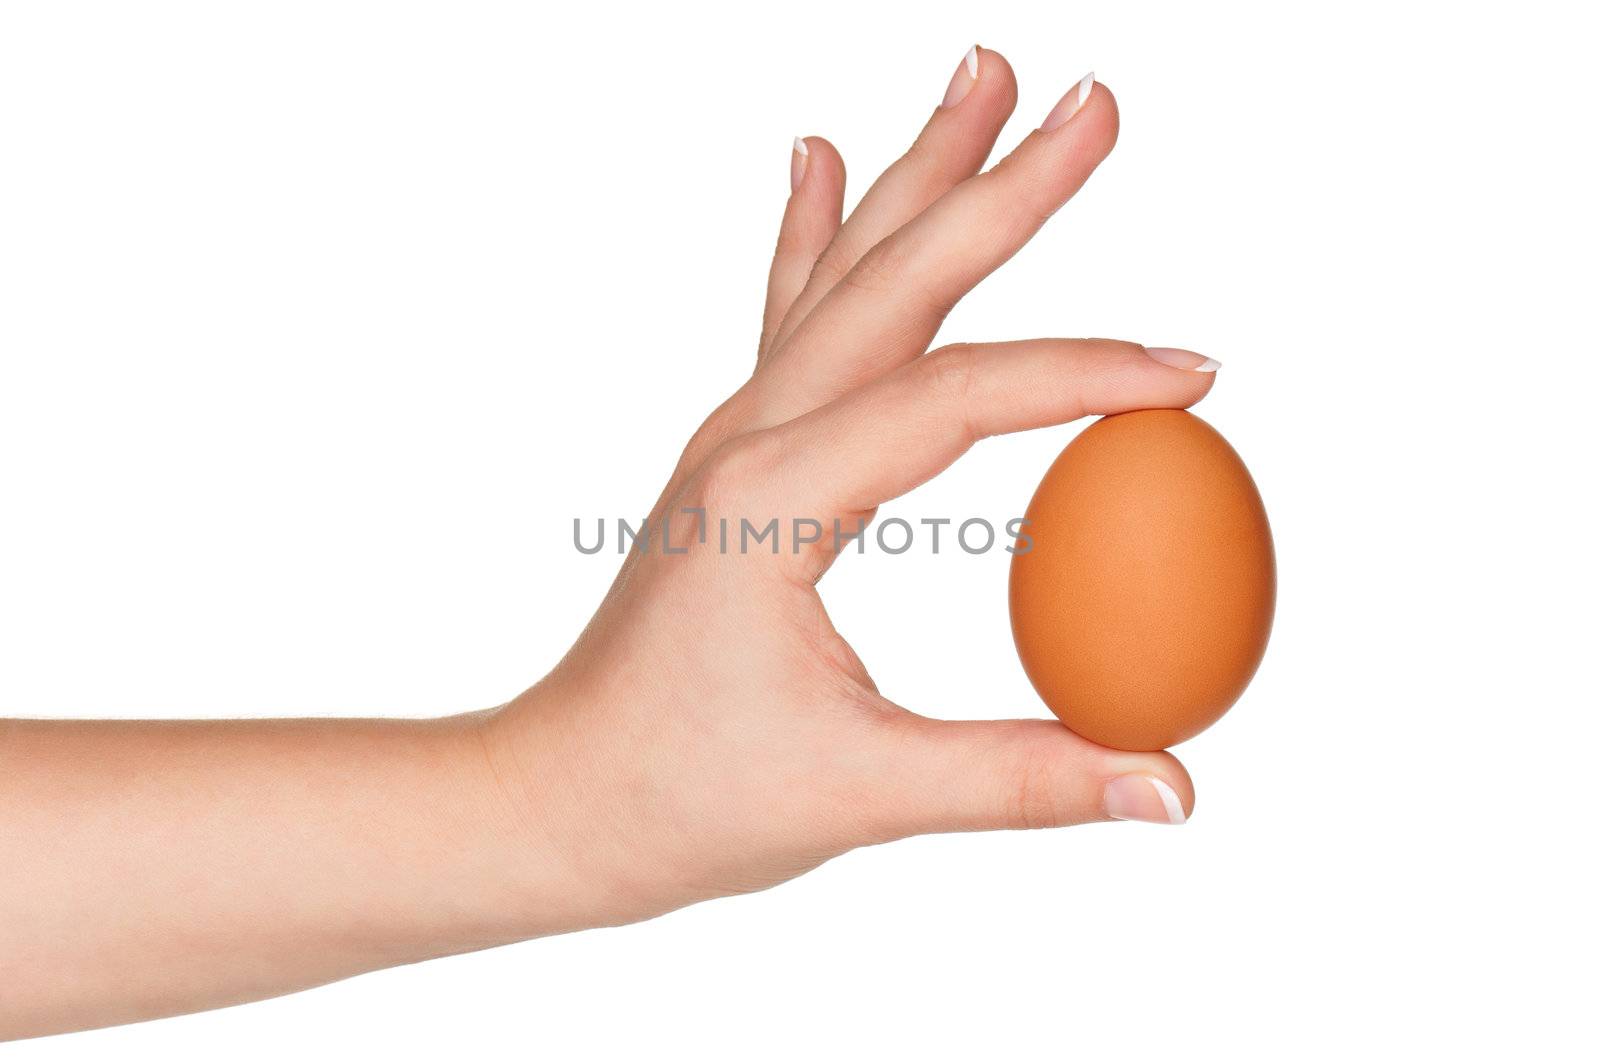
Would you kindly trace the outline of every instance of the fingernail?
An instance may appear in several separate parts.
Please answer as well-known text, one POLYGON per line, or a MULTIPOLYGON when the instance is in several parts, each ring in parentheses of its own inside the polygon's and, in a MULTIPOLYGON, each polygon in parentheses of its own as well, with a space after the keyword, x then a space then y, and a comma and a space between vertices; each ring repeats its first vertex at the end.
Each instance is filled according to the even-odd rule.
POLYGON ((1221 363, 1213 359, 1188 350, 1162 347, 1148 347, 1145 352, 1153 359, 1170 367, 1202 373, 1215 373, 1220 367, 1221 363))
POLYGON ((1061 99, 1045 119, 1040 128, 1044 132, 1052 131, 1069 121, 1079 111, 1089 98, 1095 83, 1095 74, 1091 72, 1083 77, 1078 84, 1061 99))
POLYGON ((1113 819, 1129 821, 1141 821, 1181 826, 1186 820, 1182 804, 1174 790, 1163 780, 1151 776, 1127 775, 1112 780, 1106 787, 1104 797, 1106 813, 1113 819))
POLYGON ((947 108, 953 107, 964 99, 974 84, 978 75, 979 47, 975 44, 966 54, 950 82, 940 107, 947 108))
POLYGON ((791 192, 797 190, 802 182, 804 177, 808 161, 809 150, 804 139, 800 137, 794 137, 791 164, 791 192))

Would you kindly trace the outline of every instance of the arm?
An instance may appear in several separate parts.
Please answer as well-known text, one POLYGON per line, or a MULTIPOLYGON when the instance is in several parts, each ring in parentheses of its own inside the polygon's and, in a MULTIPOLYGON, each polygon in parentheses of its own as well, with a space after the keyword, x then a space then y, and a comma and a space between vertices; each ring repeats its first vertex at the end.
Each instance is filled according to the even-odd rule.
POLYGON ((560 900, 581 894, 562 865, 529 845, 487 766, 481 714, 440 720, 3 721, 0 726, 0 929, 0 1039, 135 1020, 279 994, 363 971, 546 933, 574 924, 560 900))

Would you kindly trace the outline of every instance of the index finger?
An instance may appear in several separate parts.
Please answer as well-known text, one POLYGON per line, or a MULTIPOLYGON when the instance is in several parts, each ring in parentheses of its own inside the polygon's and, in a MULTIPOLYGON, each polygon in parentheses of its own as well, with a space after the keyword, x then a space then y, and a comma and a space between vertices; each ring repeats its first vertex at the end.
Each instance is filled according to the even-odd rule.
POLYGON ((1149 408, 1185 408, 1200 400, 1210 389, 1218 362, 1193 352, 1116 341, 1043 339, 945 347, 774 431, 787 435, 775 449, 786 457, 776 477, 789 503, 822 519, 856 517, 936 476, 983 437, 1064 423, 1089 414, 1109 414, 1149 408))

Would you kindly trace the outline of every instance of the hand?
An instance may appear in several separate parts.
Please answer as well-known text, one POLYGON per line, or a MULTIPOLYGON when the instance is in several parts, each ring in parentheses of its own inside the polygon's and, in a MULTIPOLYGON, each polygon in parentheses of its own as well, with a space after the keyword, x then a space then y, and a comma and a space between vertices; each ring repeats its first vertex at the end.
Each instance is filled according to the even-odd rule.
POLYGON ((974 52, 909 153, 884 174, 841 226, 842 162, 828 142, 812 137, 794 157, 794 188, 781 227, 754 374, 697 431, 651 514, 649 549, 631 555, 583 636, 549 677, 499 710, 430 720, 374 719, 0 722, 0 941, 0 1039, 142 1019, 270 996, 382 967, 568 930, 640 919, 701 899, 774 885, 853 847, 929 831, 1062 825, 1116 817, 1181 823, 1194 799, 1187 774, 1172 756, 1100 749, 1050 719, 942 723, 881 697, 861 661, 833 628, 814 586, 837 556, 830 533, 794 552, 786 529, 781 552, 722 550, 717 532, 701 537, 690 510, 710 529, 801 518, 851 531, 881 504, 933 476, 983 436, 1061 423, 1086 414, 1193 404, 1209 390, 1215 365, 1192 353, 1097 340, 967 344, 924 353, 950 306, 1013 253, 1085 180, 1114 143, 1118 116, 1110 93, 1085 81, 1002 164, 977 174, 1016 99, 1012 74, 997 52, 974 52))
POLYGON ((1129 409, 1190 406, 1208 392, 1216 364, 1191 353, 1102 340, 1049 340, 955 345, 924 353, 949 309, 982 278, 1008 259, 1087 179, 1116 141, 1118 118, 1112 94, 1086 78, 1010 156, 986 173, 978 172, 1015 103, 1015 81, 1004 58, 984 49, 958 67, 947 96, 907 154, 881 176, 842 226, 843 162, 825 139, 796 141, 792 194, 779 232, 754 373, 697 431, 649 517, 650 540, 628 560, 585 633, 552 675, 485 721, 491 760, 542 864, 556 858, 594 907, 576 916, 584 925, 633 921, 701 899, 773 886, 853 847, 933 831, 1056 826, 1118 817, 1182 823, 1194 799, 1188 774, 1169 753, 1126 753, 1096 746, 1049 719, 941 723, 883 698, 857 655, 833 628, 815 585, 836 557, 833 521, 849 533, 881 504, 931 478, 983 437, 1129 409), (780 550, 720 548, 719 523, 762 525, 778 517, 780 550), (794 518, 809 518, 828 532, 795 551, 788 536, 794 518))

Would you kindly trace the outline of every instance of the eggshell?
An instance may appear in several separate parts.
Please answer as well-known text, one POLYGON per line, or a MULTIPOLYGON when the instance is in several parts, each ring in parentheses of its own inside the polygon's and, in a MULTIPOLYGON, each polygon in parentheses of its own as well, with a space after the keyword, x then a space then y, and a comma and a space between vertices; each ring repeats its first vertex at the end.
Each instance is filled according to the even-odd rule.
POLYGON ((1096 743, 1127 750, 1157 750, 1189 739, 1219 719, 1240 696, 1263 658, 1273 616, 1276 584, 1274 554, 1266 513, 1250 473, 1227 441, 1202 419, 1181 410, 1150 410, 1105 417, 1074 438, 1046 473, 1027 511, 1031 548, 1012 558, 1009 611, 1023 668, 1046 704, 1072 730, 1096 743))

